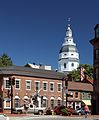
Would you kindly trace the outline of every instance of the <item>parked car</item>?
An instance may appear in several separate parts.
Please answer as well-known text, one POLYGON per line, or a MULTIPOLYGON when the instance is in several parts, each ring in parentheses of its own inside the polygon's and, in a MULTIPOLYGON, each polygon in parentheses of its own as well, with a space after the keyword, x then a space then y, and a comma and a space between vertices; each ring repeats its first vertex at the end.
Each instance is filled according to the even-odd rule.
POLYGON ((14 108, 13 113, 32 113, 42 115, 44 113, 45 113, 46 108, 44 107, 36 107, 35 105, 31 104, 30 103, 26 110, 24 107, 24 106, 14 108))
POLYGON ((0 114, 0 120, 9 120, 9 117, 5 114, 0 114))

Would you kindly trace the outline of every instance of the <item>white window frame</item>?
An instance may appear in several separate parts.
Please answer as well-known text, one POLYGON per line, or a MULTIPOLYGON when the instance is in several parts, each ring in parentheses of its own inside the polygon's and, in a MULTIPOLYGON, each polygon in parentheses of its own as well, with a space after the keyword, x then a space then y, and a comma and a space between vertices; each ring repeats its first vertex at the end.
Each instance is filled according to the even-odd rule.
POLYGON ((15 82, 15 89, 19 90, 20 88, 20 83, 21 79, 17 79, 16 77, 15 82), (19 88, 16 88, 16 81, 19 81, 19 88))
POLYGON ((6 81, 10 80, 9 79, 8 77, 4 77, 3 79, 4 83, 4 88, 7 89, 11 89, 10 85, 9 87, 6 87, 6 81))
POLYGON ((62 91, 62 83, 57 83, 57 91, 60 92, 62 91), (59 91, 59 84, 61 88, 60 89, 59 91))
POLYGON ((36 83, 39 83, 38 86, 38 90, 40 90, 40 85, 40 81, 35 81, 34 84, 35 82, 34 87, 36 92, 36 83))
POLYGON ((31 84, 31 80, 26 80, 26 90, 31 90, 31 84), (27 82, 30 82, 29 84, 30 88, 30 89, 27 88, 28 84, 27 86, 27 82))
POLYGON ((54 82, 50 82, 50 92, 54 92, 54 82), (53 84, 53 90, 51 90, 51 84, 53 84))
POLYGON ((48 90, 48 83, 49 82, 43 81, 43 87, 42 85, 43 91, 46 91, 48 90), (46 83, 46 90, 44 88, 44 83, 46 83))
POLYGON ((11 100, 9 99, 4 99, 4 109, 11 109, 11 100), (8 107, 6 106, 6 102, 9 101, 10 102, 10 106, 8 107))

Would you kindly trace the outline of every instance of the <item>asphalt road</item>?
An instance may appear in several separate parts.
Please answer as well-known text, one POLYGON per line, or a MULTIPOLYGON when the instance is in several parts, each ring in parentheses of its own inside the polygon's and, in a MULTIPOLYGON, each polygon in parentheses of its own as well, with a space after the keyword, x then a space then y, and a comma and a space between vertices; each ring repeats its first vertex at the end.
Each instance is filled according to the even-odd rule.
POLYGON ((72 117, 58 116, 25 116, 23 117, 10 117, 10 119, 8 120, 99 120, 99 118, 85 118, 84 116, 78 117, 72 117))

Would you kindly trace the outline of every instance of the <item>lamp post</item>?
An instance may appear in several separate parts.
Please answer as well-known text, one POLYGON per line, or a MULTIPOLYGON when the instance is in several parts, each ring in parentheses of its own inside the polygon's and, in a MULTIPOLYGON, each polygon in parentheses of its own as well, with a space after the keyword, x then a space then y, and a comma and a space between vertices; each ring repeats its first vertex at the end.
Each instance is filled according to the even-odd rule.
MULTIPOLYGON (((65 89, 66 101, 66 106, 67 108, 68 96, 68 77, 69 76, 65 77, 61 80, 65 81, 63 83, 65 82, 65 89)), ((63 94, 63 98, 64 98, 64 94, 63 94)), ((62 92, 64 93, 64 91, 62 92)), ((64 86, 64 85, 63 84, 63 86, 64 86)), ((64 100, 64 99, 63 99, 63 100, 64 100)))
POLYGON ((67 108, 68 96, 68 79, 66 77, 65 81, 66 93, 66 106, 67 108))
POLYGON ((13 112, 13 87, 15 84, 15 77, 9 77, 9 84, 11 87, 11 95, 10 93, 11 99, 11 115, 13 112))

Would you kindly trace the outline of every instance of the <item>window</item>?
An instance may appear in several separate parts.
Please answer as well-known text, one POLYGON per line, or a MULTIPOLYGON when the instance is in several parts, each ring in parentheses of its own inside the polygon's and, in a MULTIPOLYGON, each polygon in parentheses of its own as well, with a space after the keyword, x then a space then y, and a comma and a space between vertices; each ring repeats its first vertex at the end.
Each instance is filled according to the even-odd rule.
POLYGON ((71 63, 71 66, 74 67, 74 63, 71 63))
POLYGON ((4 81, 7 82, 5 84, 5 88, 10 88, 9 81, 9 80, 4 81))
POLYGON ((73 92, 70 92, 71 98, 73 98, 73 92))
POLYGON ((52 110, 54 107, 54 99, 51 99, 50 104, 52 110))
POLYGON ((43 99, 43 107, 47 107, 47 99, 43 99))
POLYGON ((61 100, 57 100, 57 106, 61 106, 61 100))
POLYGON ((20 105, 20 101, 17 97, 14 101, 15 107, 19 107, 20 105))
POLYGON ((43 90, 46 91, 47 91, 47 83, 45 82, 43 82, 43 90))
POLYGON ((40 81, 35 81, 35 89, 37 92, 40 88, 40 81))
POLYGON ((15 82, 15 87, 16 89, 20 89, 20 80, 16 79, 15 82))
POLYGON ((96 70, 96 80, 98 80, 99 69, 97 67, 96 70))
POLYGON ((60 83, 58 83, 58 92, 61 92, 62 88, 62 84, 60 83))
POLYGON ((87 93, 87 98, 90 99, 91 99, 91 94, 89 93, 87 93))
POLYGON ((54 83, 50 83, 50 91, 53 92, 54 90, 54 83))
POLYGON ((99 57, 99 49, 96 49, 95 52, 95 58, 98 59, 99 57))
POLYGON ((10 109, 11 107, 11 103, 10 99, 4 99, 4 109, 10 109))
POLYGON ((75 98, 78 98, 78 92, 75 92, 75 98))
POLYGON ((66 68, 66 63, 64 63, 64 68, 66 68))
POLYGON ((26 90, 31 90, 31 81, 30 80, 26 80, 26 90))

